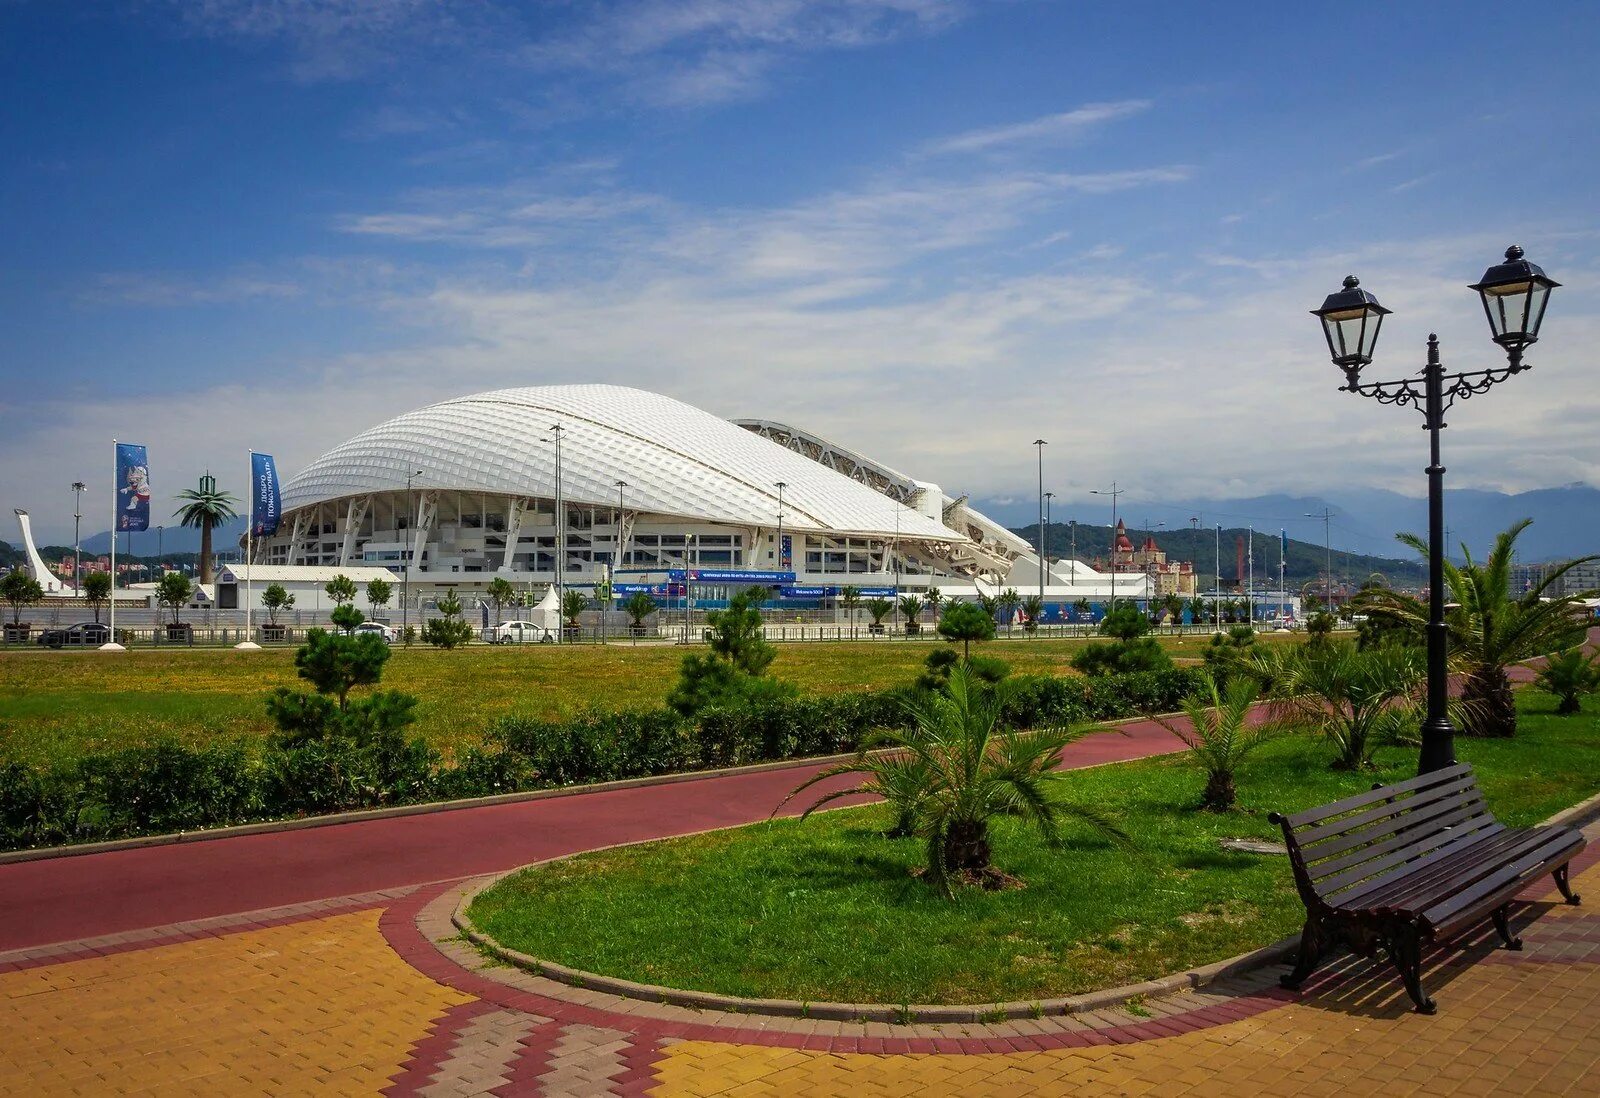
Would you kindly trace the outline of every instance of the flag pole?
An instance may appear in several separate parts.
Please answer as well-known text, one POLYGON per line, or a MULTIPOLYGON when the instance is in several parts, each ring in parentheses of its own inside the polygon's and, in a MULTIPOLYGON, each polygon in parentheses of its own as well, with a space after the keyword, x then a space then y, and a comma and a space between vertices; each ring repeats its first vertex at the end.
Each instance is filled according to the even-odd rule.
POLYGON ((116 483, 117 457, 117 440, 113 438, 113 486, 110 495, 112 509, 110 561, 111 586, 109 615, 110 623, 110 632, 108 642, 99 647, 99 651, 123 651, 124 647, 117 642, 116 621, 116 595, 117 579, 116 556, 116 539, 119 492, 116 483))
POLYGON ((250 471, 247 484, 249 500, 247 514, 246 547, 244 568, 246 573, 246 607, 245 638, 233 647, 237 650, 256 650, 261 647, 253 639, 252 619, 253 601, 253 557, 252 544, 254 521, 254 503, 256 492, 256 476, 254 462, 255 451, 247 450, 248 463, 250 471))

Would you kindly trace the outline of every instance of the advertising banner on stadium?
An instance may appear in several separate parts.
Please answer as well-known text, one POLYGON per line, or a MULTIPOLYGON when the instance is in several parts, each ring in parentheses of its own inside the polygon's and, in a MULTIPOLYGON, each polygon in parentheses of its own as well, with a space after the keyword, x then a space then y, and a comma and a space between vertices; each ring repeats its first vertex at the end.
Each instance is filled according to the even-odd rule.
POLYGON ((274 458, 270 455, 251 451, 251 461, 252 501, 251 510, 254 537, 269 536, 277 531, 281 512, 280 489, 274 458))
MULTIPOLYGON (((796 577, 793 571, 749 571, 721 569, 690 569, 687 574, 687 579, 697 583, 745 583, 770 584, 793 583, 796 577)), ((669 580, 681 582, 686 578, 682 569, 673 569, 668 572, 669 580)))
POLYGON ((127 443, 117 443, 115 447, 116 461, 117 517, 116 527, 118 531, 146 531, 149 527, 151 494, 146 446, 127 443))

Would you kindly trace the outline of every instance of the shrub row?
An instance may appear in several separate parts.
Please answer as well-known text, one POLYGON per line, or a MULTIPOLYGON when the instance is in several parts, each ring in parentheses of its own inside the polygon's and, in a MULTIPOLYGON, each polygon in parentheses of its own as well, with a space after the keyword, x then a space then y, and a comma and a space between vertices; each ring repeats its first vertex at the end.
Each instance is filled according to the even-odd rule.
MULTIPOLYGON (((903 690, 761 700, 738 709, 712 709, 688 719, 668 709, 594 712, 558 722, 505 717, 490 728, 485 743, 446 766, 420 739, 388 734, 362 746, 338 739, 285 747, 234 741, 193 748, 168 741, 84 757, 71 764, 42 770, 14 762, 0 765, 0 850, 173 832, 369 807, 469 797, 845 752, 855 749, 867 730, 898 725, 908 719, 903 690)), ((1175 709, 1196 684, 1194 671, 1170 670, 1088 678, 1018 676, 1003 718, 1009 728, 1023 728, 1116 718, 1175 709)))

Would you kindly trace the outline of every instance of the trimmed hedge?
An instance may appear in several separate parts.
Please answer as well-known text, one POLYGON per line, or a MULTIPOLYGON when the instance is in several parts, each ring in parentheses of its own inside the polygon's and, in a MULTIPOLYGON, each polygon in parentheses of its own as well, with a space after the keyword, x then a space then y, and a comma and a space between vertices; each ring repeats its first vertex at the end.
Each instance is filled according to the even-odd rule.
MULTIPOLYGON (((319 741, 289 748, 236 740, 195 748, 168 741, 85 757, 49 770, 12 763, 0 764, 0 849, 18 849, 196 829, 370 807, 480 796, 853 751, 869 729, 898 726, 907 720, 908 690, 765 699, 737 709, 709 709, 691 720, 668 709, 597 711, 559 722, 506 717, 489 727, 486 746, 472 749, 447 767, 419 739, 385 735, 362 747, 319 741)), ((1196 671, 1174 670, 1090 677, 1016 676, 1002 720, 1013 729, 1097 721, 1177 709, 1196 684, 1196 671)))

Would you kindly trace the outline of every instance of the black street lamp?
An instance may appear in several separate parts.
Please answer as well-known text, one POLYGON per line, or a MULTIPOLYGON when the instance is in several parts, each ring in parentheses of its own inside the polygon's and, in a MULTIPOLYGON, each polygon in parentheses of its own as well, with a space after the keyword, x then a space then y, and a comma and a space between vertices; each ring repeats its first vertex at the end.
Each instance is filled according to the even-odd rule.
POLYGON ((1397 381, 1360 383, 1360 369, 1372 362, 1379 328, 1388 311, 1350 275, 1344 280, 1344 289, 1328 296, 1320 309, 1311 311, 1320 319, 1334 364, 1342 369, 1347 380, 1341 390, 1377 399, 1380 403, 1420 408, 1430 440, 1429 491, 1429 620, 1427 628, 1428 680, 1427 714, 1423 724, 1419 774, 1454 765, 1453 729, 1448 716, 1447 626, 1445 622, 1443 504, 1443 467, 1440 454, 1440 432, 1446 425, 1443 417, 1457 399, 1467 399, 1530 367, 1521 360, 1525 349, 1537 341, 1550 290, 1558 286, 1540 267, 1525 260, 1520 246, 1507 248, 1505 262, 1491 267, 1473 288, 1480 294, 1494 340, 1507 353, 1507 367, 1446 375, 1441 360, 1437 334, 1429 334, 1427 362, 1420 375, 1397 381))

